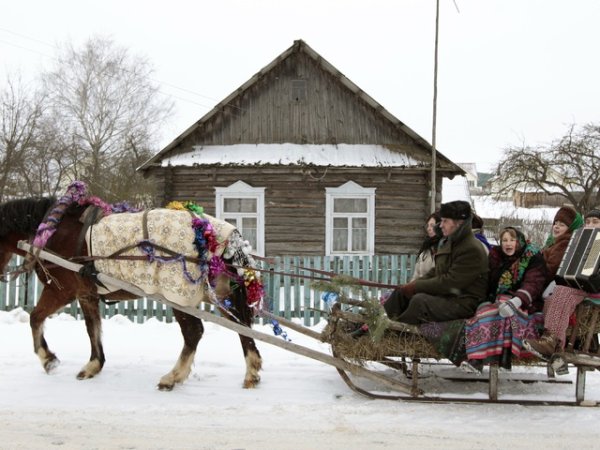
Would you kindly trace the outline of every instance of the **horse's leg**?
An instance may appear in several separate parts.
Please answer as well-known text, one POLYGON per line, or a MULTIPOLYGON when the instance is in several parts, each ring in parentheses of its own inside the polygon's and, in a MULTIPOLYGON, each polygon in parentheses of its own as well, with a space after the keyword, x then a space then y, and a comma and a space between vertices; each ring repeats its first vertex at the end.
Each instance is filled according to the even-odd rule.
MULTIPOLYGON (((244 388, 254 388, 260 381, 260 377, 259 372, 262 367, 262 359, 253 338, 247 337, 240 334, 239 336, 246 364, 246 372, 243 385, 244 388)), ((231 290, 229 297, 233 304, 233 308, 229 312, 235 316, 233 317, 229 314, 224 315, 233 321, 237 320, 241 323, 251 327, 252 323, 252 314, 251 310, 247 304, 247 298, 245 288, 242 282, 231 290)))
POLYGON ((101 371, 105 362, 105 357, 101 338, 102 332, 102 324, 98 305, 99 301, 98 297, 91 295, 79 299, 80 305, 84 318, 88 335, 90 340, 91 352, 90 358, 77 375, 77 379, 85 379, 92 378, 101 371))
POLYGON ((70 301, 52 288, 45 287, 42 292, 37 304, 34 308, 30 316, 30 328, 31 326, 35 354, 38 356, 45 371, 49 373, 59 365, 60 361, 52 351, 50 351, 43 333, 43 327, 45 319, 70 301))
POLYGON ((174 309, 173 311, 182 333, 184 341, 184 345, 179 357, 175 365, 171 371, 162 377, 157 387, 160 390, 168 391, 172 390, 175 384, 185 381, 191 372, 191 366, 194 360, 195 355, 198 343, 203 335, 204 329, 202 321, 198 318, 174 309))
POLYGON ((242 335, 239 335, 246 362, 246 372, 243 385, 244 388, 254 388, 260 381, 260 377, 259 372, 262 367, 262 359, 253 339, 242 335))

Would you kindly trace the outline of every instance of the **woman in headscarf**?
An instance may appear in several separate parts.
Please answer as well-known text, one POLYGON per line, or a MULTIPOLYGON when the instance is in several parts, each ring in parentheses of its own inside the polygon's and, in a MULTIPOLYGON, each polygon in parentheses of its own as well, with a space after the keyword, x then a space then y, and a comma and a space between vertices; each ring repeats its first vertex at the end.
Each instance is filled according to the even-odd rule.
MULTIPOLYGON (((599 295, 597 294, 591 294, 581 290, 566 286, 556 286, 544 302, 544 331, 542 335, 539 339, 524 340, 524 347, 540 358, 545 359, 549 358, 553 353, 563 351, 566 341, 566 331, 574 314, 576 307, 587 297, 599 295)), ((585 228, 600 228, 600 209, 594 209, 585 214, 585 228)))
POLYGON ((428 273, 435 266, 434 257, 440 240, 443 235, 439 226, 441 218, 438 212, 434 212, 427 218, 425 226, 426 236, 417 255, 414 271, 410 281, 414 281, 428 273))
MULTIPOLYGON (((513 262, 511 266, 514 274, 510 280, 505 277, 505 271, 498 277, 490 275, 490 293, 497 292, 494 304, 481 306, 473 319, 468 320, 465 326, 467 358, 466 367, 481 370, 485 363, 498 362, 502 367, 510 369, 513 354, 516 358, 532 356, 527 350, 522 348, 524 339, 534 340, 538 337, 543 326, 542 305, 541 292, 555 276, 573 231, 581 227, 583 223, 582 216, 572 208, 564 206, 560 208, 555 215, 551 232, 541 253, 543 258, 540 270, 540 252, 529 254, 535 251, 533 244, 526 243, 523 251, 524 236, 518 236, 519 245, 518 258, 512 257, 513 262), (535 275, 535 283, 527 283, 530 288, 523 288, 524 280, 531 279, 535 275), (546 277, 540 280, 539 273, 541 269, 546 277), (521 268, 517 272, 513 271, 517 265, 521 268), (499 285, 494 289, 496 281, 499 285)), ((491 267, 495 263, 490 253, 490 265, 491 273, 498 272, 491 267)), ((501 243, 501 252, 506 256, 503 243, 501 243)), ((501 239, 507 237, 503 230, 501 239)))
POLYGON ((551 231, 542 250, 548 270, 548 283, 552 282, 557 272, 573 232, 583 225, 583 219, 581 215, 572 208, 567 206, 563 206, 557 212, 554 218, 551 231))
POLYGON ((521 358, 522 340, 527 337, 538 337, 537 330, 543 319, 540 312, 542 308, 541 295, 547 281, 547 270, 539 247, 527 241, 523 233, 515 228, 507 227, 500 232, 500 245, 492 247, 489 256, 489 265, 490 269, 488 302, 481 305, 473 318, 466 321, 465 328, 465 341, 468 360, 466 368, 482 371, 484 364, 495 362, 510 370, 513 356, 521 358))

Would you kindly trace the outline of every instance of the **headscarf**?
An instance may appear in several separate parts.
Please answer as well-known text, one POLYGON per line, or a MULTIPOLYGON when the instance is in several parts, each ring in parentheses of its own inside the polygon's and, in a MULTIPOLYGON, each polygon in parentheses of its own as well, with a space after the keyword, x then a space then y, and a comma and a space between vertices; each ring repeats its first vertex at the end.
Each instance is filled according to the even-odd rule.
POLYGON ((518 247, 513 255, 506 255, 502 249, 501 245, 494 247, 490 253, 490 258, 494 258, 501 261, 499 267, 490 273, 490 287, 496 288, 490 292, 490 296, 494 298, 501 294, 505 294, 518 288, 522 281, 526 270, 535 264, 541 264, 543 261, 541 257, 540 248, 536 245, 528 241, 522 232, 513 227, 505 227, 500 234, 501 237, 508 230, 514 230, 517 238, 518 247))

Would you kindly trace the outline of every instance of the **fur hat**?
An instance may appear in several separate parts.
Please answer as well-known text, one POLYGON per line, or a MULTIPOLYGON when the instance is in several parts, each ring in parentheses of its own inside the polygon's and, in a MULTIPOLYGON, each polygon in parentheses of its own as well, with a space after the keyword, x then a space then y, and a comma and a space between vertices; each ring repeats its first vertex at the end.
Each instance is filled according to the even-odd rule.
POLYGON ((458 200, 442 204, 440 208, 440 216, 443 218, 447 218, 455 220, 465 220, 471 216, 471 207, 469 203, 465 201, 458 200))
POLYGON ((557 212, 552 223, 556 223, 556 221, 559 221, 570 227, 576 218, 577 212, 573 208, 566 206, 562 206, 557 212))
POLYGON ((600 218, 600 209, 593 209, 586 213, 585 216, 586 219, 592 217, 596 218, 600 218))

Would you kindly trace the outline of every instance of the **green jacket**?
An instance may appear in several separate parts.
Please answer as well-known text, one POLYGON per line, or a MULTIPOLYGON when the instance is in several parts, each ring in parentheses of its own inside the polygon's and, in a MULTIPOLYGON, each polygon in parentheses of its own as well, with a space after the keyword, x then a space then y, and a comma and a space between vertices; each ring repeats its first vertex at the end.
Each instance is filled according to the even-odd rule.
POLYGON ((487 297, 489 267, 487 254, 481 242, 473 235, 470 220, 466 220, 459 228, 447 238, 443 238, 435 256, 435 267, 424 276, 416 281, 414 292, 446 297, 452 297, 470 307, 474 309, 487 297))

